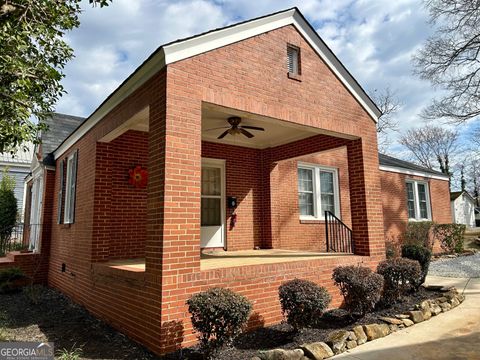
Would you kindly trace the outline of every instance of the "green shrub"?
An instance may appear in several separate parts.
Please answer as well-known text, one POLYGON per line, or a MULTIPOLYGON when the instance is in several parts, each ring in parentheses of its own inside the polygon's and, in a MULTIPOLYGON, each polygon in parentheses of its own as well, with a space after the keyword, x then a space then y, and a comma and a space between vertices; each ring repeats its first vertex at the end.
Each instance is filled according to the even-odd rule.
POLYGON ((399 250, 399 246, 398 245, 395 241, 389 240, 388 239, 385 243, 385 246, 386 258, 390 259, 393 258, 398 257, 399 250))
POLYGON ((434 234, 436 238, 440 241, 440 245, 444 251, 450 254, 463 252, 464 233, 466 229, 466 225, 462 224, 452 224, 436 224, 434 227, 434 234))
POLYGON ((9 269, 1 270, 0 273, 0 293, 10 292, 11 291, 16 290, 14 284, 16 280, 24 279, 26 277, 25 276, 21 269, 17 268, 7 268, 9 269))
POLYGON ((421 267, 421 271, 422 273, 418 283, 416 284, 417 288, 424 283, 427 275, 432 255, 432 252, 428 249, 422 246, 416 245, 402 245, 402 257, 418 261, 421 267))
POLYGON ((10 251, 21 251, 28 250, 28 245, 20 242, 13 242, 15 243, 11 243, 10 247, 10 251))
POLYGON ((383 302, 386 304, 398 301, 403 296, 409 292, 415 290, 421 276, 421 268, 418 261, 404 258, 397 258, 393 259, 390 259, 380 262, 377 268, 377 273, 383 276, 384 280, 383 295, 383 302))
POLYGON ((213 288, 203 292, 197 293, 187 300, 188 309, 191 314, 191 319, 193 327, 199 334, 200 345, 206 357, 210 357, 215 352, 225 345, 229 344, 241 331, 248 319, 253 305, 244 297, 228 289, 220 288, 213 288))
POLYGON ((432 228, 436 223, 429 221, 421 221, 417 222, 413 221, 407 223, 406 231, 405 231, 403 243, 409 245, 418 245, 426 247, 429 249, 433 248, 432 228))
POLYGON ((320 317, 328 306, 331 300, 331 297, 325 288, 307 280, 295 279, 282 284, 279 288, 279 297, 283 315, 286 317, 288 323, 296 330, 313 325, 314 320, 320 317))
POLYGON ((342 266, 334 268, 332 278, 334 282, 339 288, 344 299, 345 309, 353 315, 357 315, 362 316, 373 309, 380 298, 384 281, 382 276, 373 272, 370 268, 359 266, 342 266))
POLYGON ((0 182, 0 256, 5 255, 7 244, 9 240, 17 219, 17 201, 14 194, 15 182, 14 178, 8 174, 8 167, 3 173, 0 182))
POLYGON ((56 355, 56 357, 60 360, 77 360, 81 358, 83 353, 83 351, 81 347, 75 347, 75 345, 74 344, 70 350, 68 350, 64 348, 58 351, 56 355))

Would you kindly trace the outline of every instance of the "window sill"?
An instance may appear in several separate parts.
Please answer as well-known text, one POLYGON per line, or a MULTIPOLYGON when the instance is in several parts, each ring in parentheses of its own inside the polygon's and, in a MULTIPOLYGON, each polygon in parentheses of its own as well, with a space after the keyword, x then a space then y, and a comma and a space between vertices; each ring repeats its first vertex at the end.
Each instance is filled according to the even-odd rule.
POLYGON ((70 228, 72 224, 70 223, 62 223, 64 224, 59 224, 61 229, 66 229, 70 228))
POLYGON ((301 75, 299 74, 292 73, 288 72, 288 78, 294 80, 301 82, 302 81, 301 79, 301 75))
POLYGON ((408 221, 411 222, 419 222, 432 221, 432 219, 426 218, 419 219, 413 218, 409 218, 408 221))
POLYGON ((325 223, 325 220, 323 219, 299 219, 301 225, 302 224, 321 224, 325 223))

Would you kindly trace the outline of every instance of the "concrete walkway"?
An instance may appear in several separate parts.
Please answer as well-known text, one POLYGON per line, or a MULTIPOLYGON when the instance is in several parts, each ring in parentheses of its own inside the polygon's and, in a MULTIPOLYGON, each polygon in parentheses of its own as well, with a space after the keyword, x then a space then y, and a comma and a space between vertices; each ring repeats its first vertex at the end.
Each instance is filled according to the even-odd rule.
POLYGON ((427 321, 394 333, 384 338, 373 341, 346 352, 331 359, 360 360, 415 360, 419 359, 444 360, 457 359, 461 360, 468 359, 480 359, 480 278, 451 278, 428 276, 426 283, 432 285, 442 285, 455 286, 459 291, 463 291, 466 297, 465 301, 456 308, 446 313, 441 314, 427 321))

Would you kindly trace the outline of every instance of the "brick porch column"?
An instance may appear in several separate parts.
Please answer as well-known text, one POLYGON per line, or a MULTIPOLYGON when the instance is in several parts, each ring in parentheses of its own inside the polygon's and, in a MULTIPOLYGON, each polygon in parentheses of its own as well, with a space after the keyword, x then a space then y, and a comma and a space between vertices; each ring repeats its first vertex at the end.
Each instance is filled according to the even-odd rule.
POLYGON ((359 255, 372 256, 385 256, 385 250, 382 202, 381 198, 380 175, 376 137, 372 136, 370 137, 350 141, 347 145, 351 207, 353 238, 355 246, 355 253, 359 255))
POLYGON ((185 302, 193 291, 197 291, 186 278, 190 276, 196 276, 200 271, 200 204, 201 158, 201 101, 190 94, 184 93, 177 89, 168 71, 168 98, 164 98, 150 105, 149 136, 149 175, 147 209, 148 217, 148 229, 145 260, 147 281, 153 295, 158 291, 154 301, 158 302, 158 321, 160 325, 160 333, 156 340, 156 345, 161 353, 170 352, 178 349, 185 338, 191 331, 183 320, 189 316, 185 302))
POLYGON ((149 177, 147 209, 148 215, 148 230, 146 248, 146 270, 149 274, 161 276, 164 284, 168 277, 173 277, 192 272, 199 271, 200 263, 200 188, 201 166, 201 103, 197 101, 192 103, 175 101, 173 95, 166 101, 166 108, 158 104, 150 104, 149 141, 149 177))

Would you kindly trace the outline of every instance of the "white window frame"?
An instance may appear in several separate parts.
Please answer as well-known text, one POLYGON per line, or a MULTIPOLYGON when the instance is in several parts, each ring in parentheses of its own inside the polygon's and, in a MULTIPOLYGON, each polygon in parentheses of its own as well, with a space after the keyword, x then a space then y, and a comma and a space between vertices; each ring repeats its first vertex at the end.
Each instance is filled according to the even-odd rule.
POLYGON ((338 180, 338 169, 333 167, 321 166, 307 163, 299 162, 297 168, 297 195, 298 193, 298 169, 302 169, 313 170, 313 200, 314 216, 308 215, 300 215, 300 220, 325 220, 325 215, 322 210, 321 203, 321 192, 320 171, 333 173, 334 199, 335 216, 341 219, 340 206, 339 181, 338 180))
MULTIPOLYGON (((74 209, 71 208, 75 206, 74 198, 76 194, 72 194, 72 173, 75 169, 76 164, 74 162, 76 152, 74 152, 67 157, 66 166, 65 194, 64 213, 64 224, 72 224, 74 221, 74 217, 73 213, 74 209)), ((76 187, 75 190, 76 193, 76 187)))
MULTIPOLYGON (((429 221, 432 219, 431 210, 430 194, 429 183, 426 181, 416 180, 410 179, 406 181, 406 184, 409 183, 413 185, 414 199, 415 218, 411 218, 408 212, 408 193, 406 194, 407 198, 407 214, 409 218, 409 221, 429 221), (427 218, 421 218, 420 215, 421 214, 420 207, 420 202, 418 190, 418 184, 421 184, 425 186, 426 197, 427 213, 427 218)), ((406 186, 408 185, 404 185, 407 192, 406 186)))

